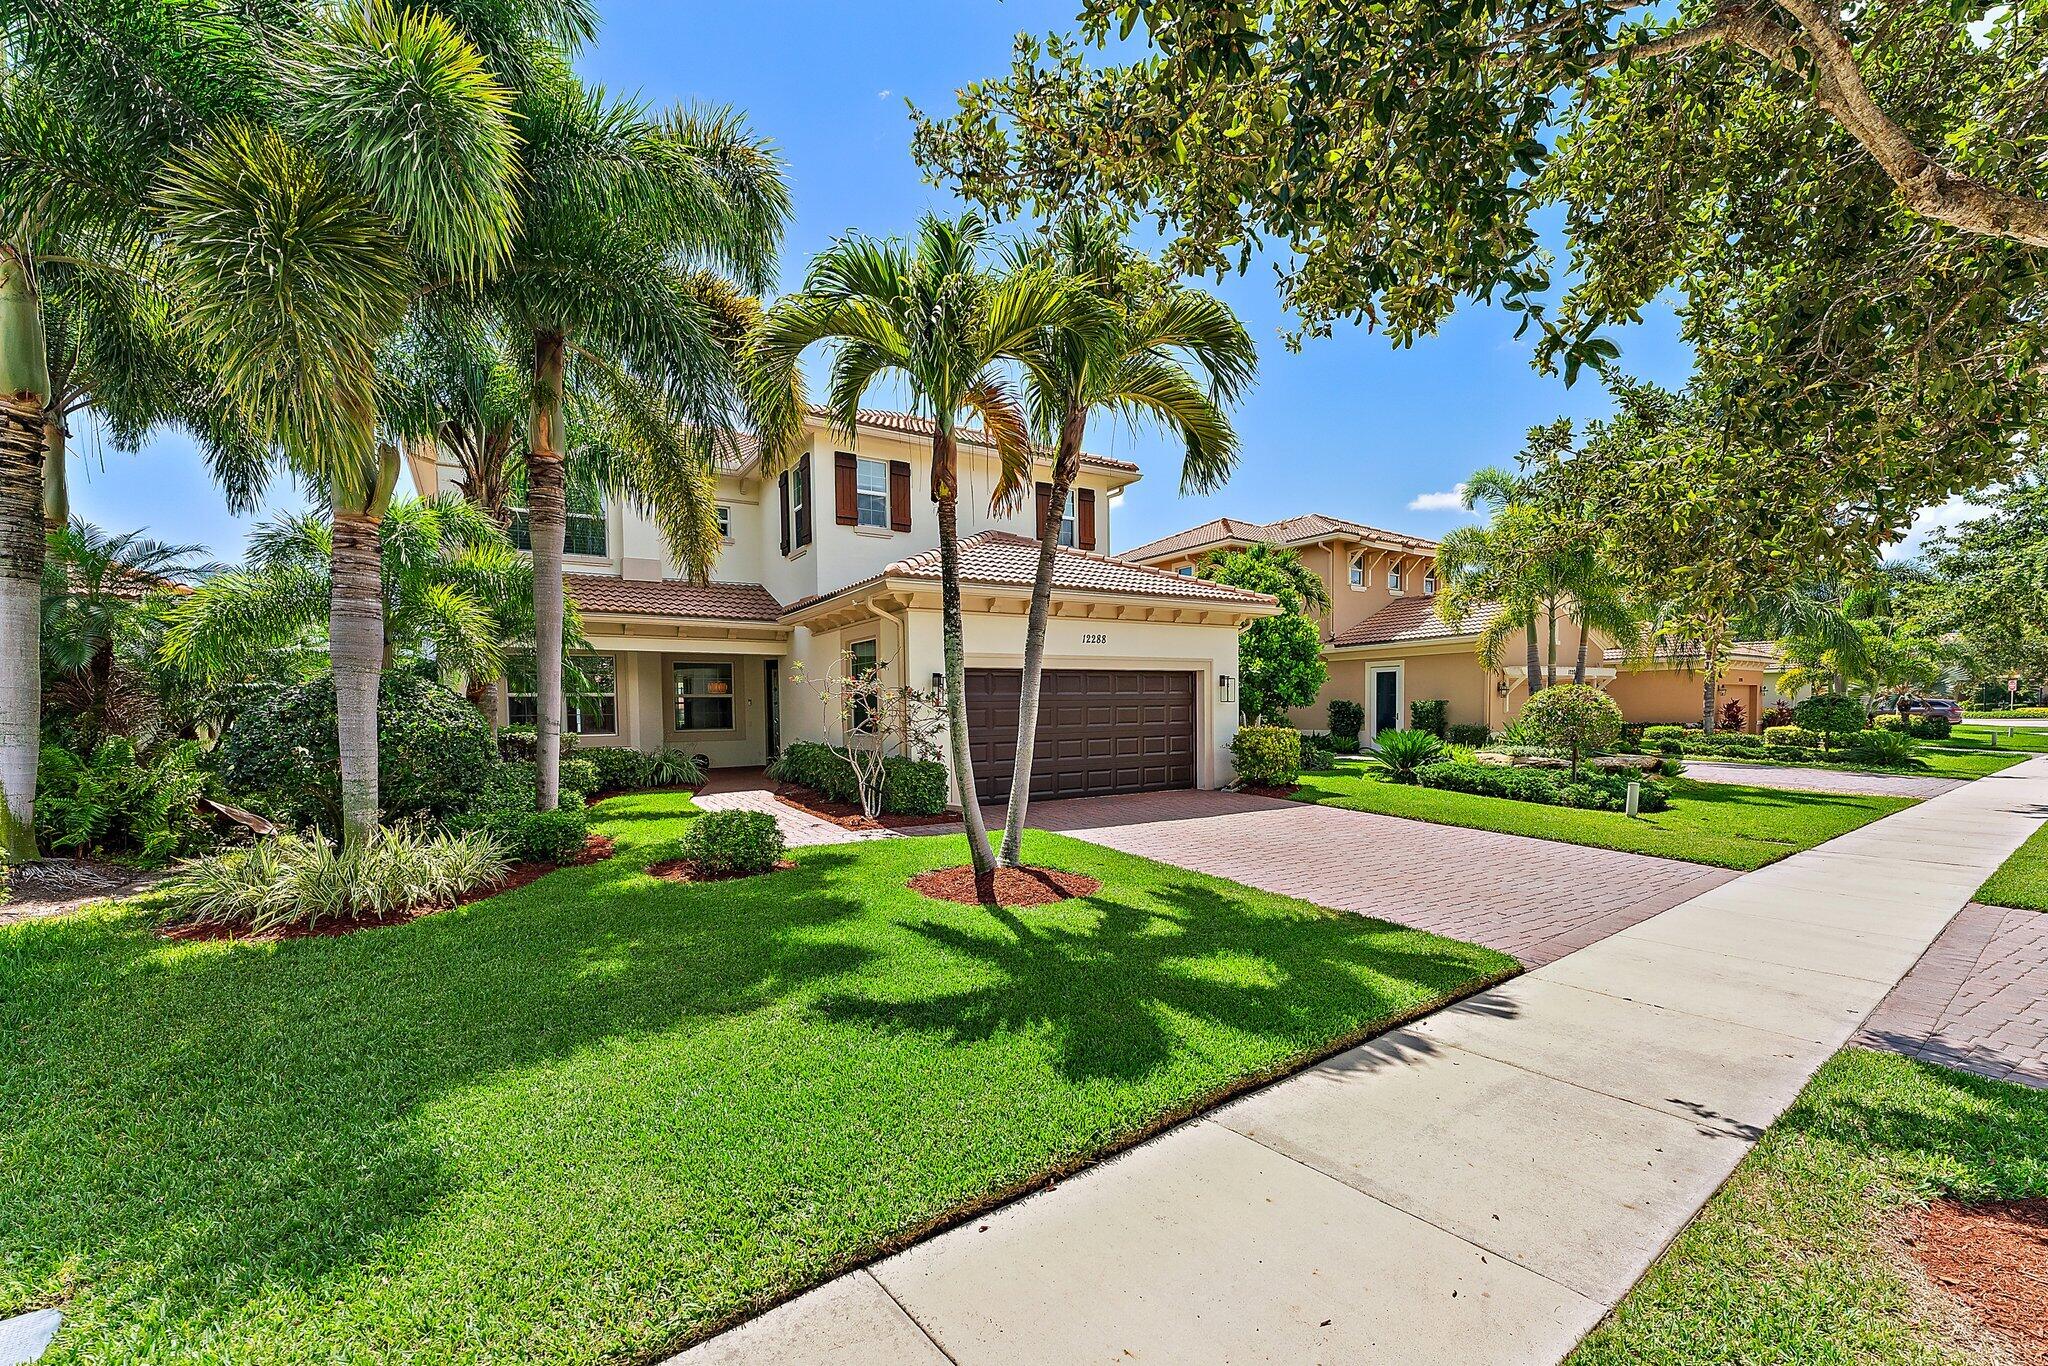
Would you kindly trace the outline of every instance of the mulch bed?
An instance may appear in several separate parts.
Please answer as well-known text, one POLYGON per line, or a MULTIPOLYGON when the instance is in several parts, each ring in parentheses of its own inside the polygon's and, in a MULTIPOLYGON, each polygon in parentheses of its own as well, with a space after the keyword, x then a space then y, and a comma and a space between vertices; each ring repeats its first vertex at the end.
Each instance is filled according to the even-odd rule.
MULTIPOLYGON (((766 874, 740 872, 704 873, 692 859, 674 858, 656 862, 647 866, 645 871, 650 875, 666 881, 681 883, 697 883, 737 880, 766 874)), ((785 859, 775 863, 769 871, 785 871, 797 867, 793 861, 785 859)))
MULTIPOLYGON (((1085 875, 1046 868, 1000 867, 993 874, 993 892, 995 903, 1007 909, 1043 905, 1092 894, 1100 888, 1099 880, 1085 875)), ((924 896, 965 905, 989 904, 971 866, 961 866, 930 871, 909 879, 908 887, 924 896)))
POLYGON ((1264 786, 1246 786, 1235 789, 1242 794, 1277 799, 1290 799, 1300 791, 1299 784, 1282 787, 1264 786))
POLYGON ((2007 1343, 2019 1360, 2031 1366, 2048 1366, 2048 1197, 1973 1205, 1936 1200, 1908 1221, 1907 1250, 1936 1286, 1963 1302, 1983 1327, 2007 1343))
POLYGON ((448 903, 418 906, 384 917, 327 921, 311 926, 290 926, 257 933, 246 933, 233 926, 209 924, 170 924, 158 930, 162 938, 181 941, 207 941, 232 940, 263 942, 314 937, 330 937, 407 923, 437 912, 472 903, 518 889, 564 867, 584 866, 613 858, 615 852, 612 838, 592 833, 577 856, 564 865, 542 862, 521 862, 511 865, 503 879, 472 889, 448 903))
POLYGON ((866 817, 857 804, 829 801, 810 789, 783 787, 776 790, 775 797, 785 804, 848 830, 904 829, 959 824, 959 817, 951 814, 925 815, 884 814, 876 818, 866 817))

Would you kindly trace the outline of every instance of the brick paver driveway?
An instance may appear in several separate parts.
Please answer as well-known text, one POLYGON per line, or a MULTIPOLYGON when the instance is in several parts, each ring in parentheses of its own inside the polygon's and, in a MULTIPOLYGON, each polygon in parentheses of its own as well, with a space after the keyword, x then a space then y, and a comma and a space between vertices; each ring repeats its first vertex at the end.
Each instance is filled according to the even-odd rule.
POLYGON ((790 848, 895 837, 894 830, 853 831, 783 803, 774 796, 772 783, 757 769, 714 770, 705 786, 695 794, 695 805, 706 810, 750 810, 768 813, 776 820, 790 848))
POLYGON ((1859 773, 1826 768, 1716 762, 1687 759, 1684 776, 1700 781, 1737 784, 1778 789, 1928 799, 1952 790, 1968 780, 1920 776, 1859 773))
POLYGON ((1339 909, 1351 910, 1499 949, 1533 967, 1552 961, 1736 877, 1732 872, 1651 857, 1314 805, 1217 792, 1185 791, 1035 803, 1031 823, 1121 850, 1339 909))
POLYGON ((1968 904, 1872 1015, 1856 1043, 1995 1078, 2048 1088, 2048 913, 1968 904))

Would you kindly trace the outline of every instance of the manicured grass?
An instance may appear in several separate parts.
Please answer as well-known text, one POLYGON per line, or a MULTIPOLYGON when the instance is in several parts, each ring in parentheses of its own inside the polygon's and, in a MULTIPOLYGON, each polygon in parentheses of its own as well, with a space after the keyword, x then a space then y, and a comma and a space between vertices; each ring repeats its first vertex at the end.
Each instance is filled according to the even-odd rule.
POLYGON ((1938 777, 1970 780, 2003 770, 2027 759, 2029 754, 2004 751, 1959 752, 1958 748, 1942 749, 1933 747, 1943 742, 1922 742, 1914 757, 1921 762, 1910 768, 1892 768, 1831 762, 1817 764, 1803 759, 1775 760, 1764 755, 1724 754, 1698 754, 1684 756, 1686 762, 1748 764, 1764 767, 1820 767, 1836 771, 1895 777, 1938 777))
POLYGON ((2048 825, 2044 825, 2004 862, 1976 893, 1975 900, 1991 905, 2048 912, 2048 825))
POLYGON ((1947 740, 1925 742, 1945 748, 2024 753, 2048 753, 2048 730, 2034 729, 2009 729, 1992 726, 1967 725, 1954 728, 1947 740))
POLYGON ((1341 763, 1334 771, 1302 774, 1298 799, 1420 820, 1648 854, 1736 869, 1757 868, 1912 804, 1911 799, 1786 791, 1741 785, 1668 780, 1673 799, 1668 810, 1631 819, 1620 813, 1579 810, 1398 784, 1384 780, 1363 764, 1341 763))
POLYGON ((1984 1358, 1943 1331, 1927 1290, 1917 1288, 1886 1235, 1888 1222, 1935 1195, 1971 1200, 2048 1195, 2048 1092, 1978 1078, 1889 1055, 1848 1049, 1823 1068, 1696 1219, 1570 1360, 1576 1366, 1727 1362, 1962 1363, 1984 1358))
POLYGON ((1047 835, 1027 836, 1028 857, 1102 879, 1088 899, 1002 915, 924 899, 902 885, 915 872, 965 861, 960 837, 876 841, 796 851, 797 868, 752 880, 687 887, 640 871, 672 851, 690 812, 686 797, 654 793, 607 802, 599 814, 621 857, 400 927, 272 944, 167 943, 126 909, 0 928, 0 1315, 59 1302, 68 1317, 51 1362, 643 1361, 999 1195, 1078 1165, 1242 1085, 1512 970, 1507 956, 1047 835))

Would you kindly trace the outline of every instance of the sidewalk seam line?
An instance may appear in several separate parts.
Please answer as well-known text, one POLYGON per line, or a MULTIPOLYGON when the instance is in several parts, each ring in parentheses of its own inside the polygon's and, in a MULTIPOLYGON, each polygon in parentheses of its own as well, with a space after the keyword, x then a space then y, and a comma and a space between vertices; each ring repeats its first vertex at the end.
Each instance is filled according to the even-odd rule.
POLYGON ((865 1275, 904 1316, 945 1360, 959 1366, 958 1359, 952 1356, 938 1341, 927 1326, 875 1275, 872 1267, 861 1267, 859 1273, 865 1275))

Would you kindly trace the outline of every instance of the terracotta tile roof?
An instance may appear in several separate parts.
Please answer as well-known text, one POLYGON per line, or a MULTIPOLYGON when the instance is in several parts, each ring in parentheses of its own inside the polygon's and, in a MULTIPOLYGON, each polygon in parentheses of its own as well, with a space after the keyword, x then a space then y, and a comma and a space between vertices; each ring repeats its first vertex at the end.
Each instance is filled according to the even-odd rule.
MULTIPOLYGON (((1240 606, 1273 605, 1272 596, 1135 564, 1107 556, 1062 547, 1056 552, 1053 581, 1057 590, 1136 595, 1240 606)), ((1008 532, 988 531, 960 540, 960 570, 963 583, 1027 587, 1035 580, 1038 542, 1008 532)), ((936 547, 888 565, 880 574, 838 590, 799 601, 786 610, 792 613, 819 601, 851 593, 890 578, 940 579, 939 551, 936 547)))
MULTIPOLYGON (((1782 650, 1773 641, 1737 641, 1730 644, 1727 652, 1729 658, 1775 666, 1783 662, 1782 650)), ((1666 664, 1683 664, 1701 659, 1701 651, 1695 643, 1682 641, 1660 644, 1654 652, 1653 662, 1666 664)), ((1619 663, 1629 660, 1627 652, 1616 647, 1604 651, 1604 662, 1619 663)))
POLYGON ((724 620, 775 622, 782 612, 782 607, 761 585, 717 582, 699 586, 682 580, 635 580, 603 575, 564 574, 564 586, 581 611, 587 614, 655 615, 724 620))
POLYGON ((1484 604, 1467 613, 1461 623, 1444 622, 1436 612, 1437 599, 1433 594, 1397 597, 1362 621, 1336 634, 1329 643, 1334 646, 1359 645, 1448 638, 1479 634, 1499 616, 1501 609, 1498 604, 1484 604))
MULTIPOLYGON (((934 433, 936 424, 930 418, 908 413, 880 410, 861 410, 858 417, 862 425, 929 439, 934 433)), ((1085 452, 1081 456, 1083 464, 1098 468, 1135 472, 1140 468, 1134 463, 1085 452)), ((991 444, 985 432, 978 428, 966 427, 957 430, 960 441, 982 446, 991 444)), ((822 418, 828 415, 823 408, 812 408, 813 415, 822 418)), ((1051 454, 1046 448, 1040 448, 1043 454, 1051 454)))
POLYGON ((1306 544, 1333 535, 1351 536, 1364 541, 1385 542, 1421 551, 1434 551, 1437 543, 1427 538, 1396 532, 1321 514, 1308 514, 1265 523, 1222 517, 1120 553, 1127 559, 1150 559, 1224 542, 1261 542, 1280 545, 1306 544))

